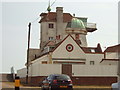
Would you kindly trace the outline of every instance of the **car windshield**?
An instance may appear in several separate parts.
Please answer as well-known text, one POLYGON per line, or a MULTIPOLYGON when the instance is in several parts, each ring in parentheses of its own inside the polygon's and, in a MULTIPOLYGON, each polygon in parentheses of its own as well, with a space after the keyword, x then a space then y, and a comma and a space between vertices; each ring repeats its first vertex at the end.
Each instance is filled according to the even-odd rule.
POLYGON ((55 77, 54 75, 54 79, 61 80, 70 80, 70 77, 66 75, 56 75, 55 77))

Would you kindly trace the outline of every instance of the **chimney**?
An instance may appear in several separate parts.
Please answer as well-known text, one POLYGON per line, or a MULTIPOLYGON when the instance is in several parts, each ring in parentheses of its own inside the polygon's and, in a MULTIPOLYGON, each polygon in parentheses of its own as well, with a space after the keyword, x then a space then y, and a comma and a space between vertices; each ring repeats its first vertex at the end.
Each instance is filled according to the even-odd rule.
POLYGON ((63 7, 56 7, 57 18, 57 22, 63 22, 63 7))
POLYGON ((56 7, 56 14, 57 12, 56 21, 57 19, 56 26, 57 26, 56 31, 56 36, 59 36, 59 34, 61 39, 62 37, 62 35, 64 31, 63 28, 63 7, 56 7))
POLYGON ((97 45, 97 50, 98 48, 99 52, 102 52, 101 46, 99 42, 97 45))

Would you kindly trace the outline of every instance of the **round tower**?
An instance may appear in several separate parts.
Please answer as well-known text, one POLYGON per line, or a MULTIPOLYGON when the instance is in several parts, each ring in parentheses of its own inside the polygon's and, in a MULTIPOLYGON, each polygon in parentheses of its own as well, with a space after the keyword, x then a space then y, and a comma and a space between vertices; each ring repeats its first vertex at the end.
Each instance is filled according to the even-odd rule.
POLYGON ((87 47, 87 42, 86 38, 87 32, 86 28, 82 20, 79 19, 75 17, 73 17, 70 23, 69 21, 66 28, 66 33, 69 34, 71 34, 80 46, 85 47, 87 47))

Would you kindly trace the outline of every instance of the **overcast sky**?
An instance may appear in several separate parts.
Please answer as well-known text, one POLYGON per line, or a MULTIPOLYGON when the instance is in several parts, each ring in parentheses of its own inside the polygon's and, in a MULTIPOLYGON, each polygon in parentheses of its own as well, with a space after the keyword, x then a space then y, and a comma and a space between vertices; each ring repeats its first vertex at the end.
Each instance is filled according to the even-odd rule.
MULTIPOLYGON (((0 45, 2 51, 0 52, 2 56, 1 60, 2 62, 2 70, 0 70, 0 72, 10 72, 10 69, 13 65, 15 69, 15 71, 24 67, 25 67, 27 47, 27 43, 28 23, 30 22, 34 22, 32 23, 31 38, 31 42, 30 47, 33 48, 39 48, 40 30, 40 26, 38 22, 40 19, 39 17, 40 13, 45 12, 48 5, 48 0, 46 2, 43 0, 42 0, 38 2, 33 2, 30 0, 23 0, 27 2, 15 2, 12 0, 10 1, 12 2, 8 2, 8 0, 4 0, 0 6, 1 7, 2 5, 2 9, 0 8, 0 12, 2 10, 2 16, 0 16, 0 19, 2 19, 2 22, 0 22, 0 29, 2 32, 0 36, 2 36, 1 40, 2 42, 1 47, 0 45)), ((88 22, 95 23, 97 24, 97 28, 98 30, 92 33, 88 33, 87 37, 88 45, 88 46, 92 47, 96 47, 99 42, 104 50, 104 47, 112 46, 118 44, 118 0, 105 0, 107 1, 99 0, 100 1, 94 0, 70 0, 72 1, 64 0, 66 1, 60 0, 56 0, 56 3, 51 7, 52 11, 55 11, 56 7, 60 7, 58 6, 64 7, 64 12, 65 12, 77 15, 75 16, 78 17, 88 17, 88 22)), ((51 2, 54 2, 54 0, 51 0, 51 2)), ((39 0, 34 0, 37 1, 39 0)))

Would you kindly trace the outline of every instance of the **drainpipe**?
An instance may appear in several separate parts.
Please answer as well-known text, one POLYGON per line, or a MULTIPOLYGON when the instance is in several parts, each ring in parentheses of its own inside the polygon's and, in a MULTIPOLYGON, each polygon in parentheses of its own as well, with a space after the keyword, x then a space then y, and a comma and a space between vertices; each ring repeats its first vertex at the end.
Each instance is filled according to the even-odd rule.
POLYGON ((52 52, 49 52, 49 62, 47 63, 52 64, 52 52))

